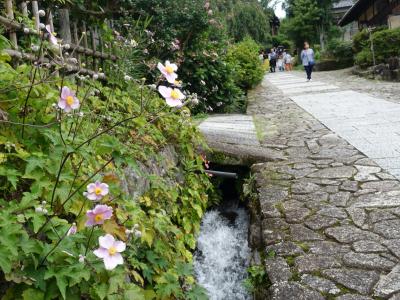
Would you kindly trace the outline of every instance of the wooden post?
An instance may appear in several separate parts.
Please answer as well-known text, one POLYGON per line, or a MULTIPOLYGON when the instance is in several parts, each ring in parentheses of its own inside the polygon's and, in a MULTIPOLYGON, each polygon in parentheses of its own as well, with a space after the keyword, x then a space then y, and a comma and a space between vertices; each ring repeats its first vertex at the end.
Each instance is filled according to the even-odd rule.
POLYGON ((39 12, 38 1, 32 1, 32 10, 33 16, 35 23, 35 28, 39 33, 40 29, 40 19, 39 12))
POLYGON ((55 32, 54 25, 53 16, 51 10, 49 13, 48 19, 51 31, 53 33, 55 32))
MULTIPOLYGON (((90 30, 91 38, 91 44, 93 52, 96 52, 96 39, 95 32, 92 27, 90 30)), ((96 57, 93 54, 93 69, 94 71, 98 71, 98 66, 96 57)))
MULTIPOLYGON (((83 37, 83 43, 85 50, 88 49, 88 34, 86 24, 84 21, 82 24, 82 32, 84 32, 85 33, 83 37)), ((88 57, 86 53, 85 55, 85 62, 87 66, 88 64, 88 57)))
POLYGON ((23 16, 28 16, 28 10, 27 3, 26 1, 22 1, 20 5, 23 16))
MULTIPOLYGON (((102 37, 101 33, 102 32, 98 33, 99 43, 100 47, 100 51, 103 56, 104 52, 104 46, 102 37)), ((105 68, 105 61, 103 57, 100 60, 100 65, 103 70, 104 73, 105 69, 104 71, 105 68)))
MULTIPOLYGON (((73 36, 74 44, 75 44, 77 48, 78 46, 79 48, 80 44, 78 33, 78 26, 76 21, 74 22, 73 23, 73 36)), ((79 52, 77 51, 75 51, 75 56, 78 61, 79 65, 81 61, 79 52)))
POLYGON ((67 9, 61 9, 59 10, 60 18, 59 22, 60 26, 60 35, 63 41, 63 43, 71 43, 71 34, 70 25, 69 10, 67 9))
MULTIPOLYGON (((14 20, 13 1, 11 0, 6 0, 5 3, 7 18, 11 20, 14 20)), ((11 31, 10 34, 10 39, 11 43, 15 49, 18 49, 17 36, 15 31, 11 31)))

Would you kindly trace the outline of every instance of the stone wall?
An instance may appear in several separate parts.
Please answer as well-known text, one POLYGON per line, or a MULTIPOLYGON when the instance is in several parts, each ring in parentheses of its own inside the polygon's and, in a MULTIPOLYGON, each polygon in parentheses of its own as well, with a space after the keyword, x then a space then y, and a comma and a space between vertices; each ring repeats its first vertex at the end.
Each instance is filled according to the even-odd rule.
POLYGON ((387 63, 378 65, 364 69, 360 67, 354 67, 353 72, 355 74, 369 79, 373 79, 389 81, 400 82, 400 57, 394 57, 388 59, 387 63))
POLYGON ((172 187, 175 182, 183 182, 183 172, 178 168, 179 159, 177 154, 173 145, 168 145, 162 149, 159 154, 149 159, 145 162, 138 161, 136 169, 129 167, 124 170, 125 176, 122 180, 122 185, 125 192, 129 194, 132 198, 134 200, 141 196, 150 189, 150 181, 149 176, 158 176, 166 178, 170 183, 172 187))

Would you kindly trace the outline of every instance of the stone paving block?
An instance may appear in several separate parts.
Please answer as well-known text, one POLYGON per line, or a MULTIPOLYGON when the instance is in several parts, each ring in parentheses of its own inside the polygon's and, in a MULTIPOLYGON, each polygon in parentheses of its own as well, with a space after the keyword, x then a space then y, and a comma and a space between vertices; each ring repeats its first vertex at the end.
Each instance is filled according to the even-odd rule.
POLYGON ((272 284, 274 284, 278 282, 286 282, 291 278, 292 274, 286 260, 280 257, 275 257, 277 258, 269 258, 265 260, 265 269, 267 273, 268 277, 272 284))
POLYGON ((343 260, 346 266, 378 271, 390 271, 394 267, 395 263, 387 259, 376 254, 357 253, 353 252, 349 252, 343 256, 343 260))
POLYGON ((373 288, 380 278, 378 273, 374 271, 370 271, 354 269, 345 269, 341 268, 339 269, 333 269, 323 270, 322 273, 323 275, 337 283, 342 285, 363 295, 367 295, 371 293, 373 288))
POLYGON ((334 256, 320 255, 309 254, 301 256, 295 258, 295 266, 297 271, 301 273, 309 273, 319 271, 326 269, 341 267, 340 263, 334 256))
POLYGON ((288 282, 286 283, 279 283, 272 285, 270 289, 271 293, 271 300, 324 300, 325 298, 319 293, 303 286, 296 282, 288 282))
POLYGON ((324 278, 319 277, 308 274, 303 274, 305 275, 302 275, 300 283, 318 291, 322 293, 333 295, 339 294, 341 292, 339 288, 331 281, 324 278))
POLYGON ((386 297, 391 295, 400 291, 400 265, 397 265, 388 275, 381 277, 374 290, 376 296, 382 297, 386 297))

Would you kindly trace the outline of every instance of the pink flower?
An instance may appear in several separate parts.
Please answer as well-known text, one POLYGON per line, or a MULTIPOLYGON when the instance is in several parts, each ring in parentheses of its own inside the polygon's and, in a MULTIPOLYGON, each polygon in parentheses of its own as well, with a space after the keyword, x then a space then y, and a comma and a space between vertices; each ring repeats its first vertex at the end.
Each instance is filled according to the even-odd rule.
POLYGON ((87 186, 87 192, 84 192, 84 196, 88 197, 86 198, 93 201, 98 201, 100 200, 109 193, 109 186, 106 184, 99 181, 94 182, 96 183, 92 183, 87 186))
POLYGON ((105 220, 107 220, 111 218, 113 213, 113 208, 109 206, 105 205, 96 205, 96 207, 92 210, 88 210, 86 214, 88 218, 87 223, 86 221, 86 226, 91 226, 103 224, 105 220))
POLYGON ((178 89, 176 88, 172 88, 163 86, 159 86, 158 90, 165 99, 168 106, 173 107, 182 106, 182 100, 186 98, 185 97, 182 92, 178 89))
POLYGON ((49 33, 49 37, 50 41, 53 45, 57 45, 58 43, 58 42, 57 38, 56 38, 51 30, 51 29, 50 25, 46 25, 45 27, 47 32, 49 33))
POLYGON ((178 76, 175 72, 179 69, 178 68, 176 64, 171 64, 170 61, 167 60, 165 63, 165 67, 162 63, 159 62, 157 66, 160 71, 165 77, 169 83, 174 83, 178 76))
POLYGON ((75 109, 79 108, 80 104, 80 103, 76 96, 74 92, 69 89, 68 87, 64 86, 62 89, 61 95, 59 99, 58 106, 59 108, 63 109, 67 113, 74 109, 75 109))
POLYGON ((93 252, 97 257, 103 259, 106 270, 112 270, 118 265, 123 264, 123 258, 121 252, 125 251, 126 245, 124 242, 115 240, 113 236, 109 234, 105 234, 107 235, 99 237, 99 242, 100 248, 93 252))
POLYGON ((68 236, 76 234, 77 230, 77 228, 76 223, 73 223, 71 227, 69 229, 67 233, 67 237, 68 236))

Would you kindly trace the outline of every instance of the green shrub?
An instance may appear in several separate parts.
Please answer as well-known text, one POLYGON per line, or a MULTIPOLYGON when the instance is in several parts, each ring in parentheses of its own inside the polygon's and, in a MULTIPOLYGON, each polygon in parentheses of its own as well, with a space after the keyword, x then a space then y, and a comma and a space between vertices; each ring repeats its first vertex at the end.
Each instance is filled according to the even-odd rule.
POLYGON ((327 46, 327 52, 329 56, 339 61, 348 60, 353 60, 352 42, 348 41, 343 41, 335 39, 329 42, 327 46))
POLYGON ((388 29, 373 33, 373 38, 375 54, 377 63, 386 62, 388 58, 393 57, 400 56, 400 28, 396 29, 388 29))
MULTIPOLYGON (((400 56, 400 29, 385 29, 384 26, 376 29, 372 35, 373 40, 376 63, 385 63, 389 57, 393 57, 400 56)), ((357 34, 354 38, 353 43, 353 50, 356 54, 356 64, 364 67, 371 66, 373 63, 371 48, 371 44, 369 34, 367 30, 363 30, 357 34)))
POLYGON ((367 48, 356 54, 355 61, 356 65, 358 65, 365 68, 372 65, 373 63, 373 59, 371 50, 367 48))
POLYGON ((264 71, 262 67, 262 64, 258 58, 260 46, 250 38, 246 38, 241 42, 237 44, 231 46, 228 52, 228 61, 234 66, 235 74, 236 79, 235 80, 236 84, 243 89, 249 89, 260 83, 263 77, 264 71))
POLYGON ((204 299, 204 293, 194 282, 191 260, 202 215, 207 207, 208 200, 207 191, 211 188, 208 176, 204 174, 201 159, 196 150, 202 139, 195 127, 191 124, 187 109, 179 113, 165 108, 165 101, 161 100, 157 92, 132 81, 103 86, 99 81, 69 77, 64 78, 51 76, 51 70, 42 69, 36 73, 36 84, 31 85, 34 66, 21 65, 15 70, 6 61, 8 55, 0 55, 0 110, 7 111, 9 123, 0 123, 0 262, 0 293, 4 299, 69 299, 117 300, 122 299, 204 299), (96 205, 82 194, 88 184, 97 180, 108 183, 111 192, 98 202, 113 208, 113 216, 102 225, 86 227, 86 212, 96 205), (127 244, 123 253, 124 263, 111 271, 106 271, 102 260, 92 252, 99 247, 98 239, 108 233, 127 244), (139 165, 152 161, 166 161, 160 152, 166 145, 173 145, 179 157, 180 179, 177 183, 175 169, 162 176, 140 172, 139 165), (122 179, 127 168, 134 170, 149 182, 149 190, 135 199, 124 190, 122 179), (60 98, 60 86, 68 86, 82 102, 79 110, 68 114, 52 107, 60 98), (78 228, 76 234, 66 235, 74 222, 78 228), (134 236, 126 234, 131 229, 140 230, 141 234, 134 236), (19 126, 26 121, 27 127, 19 126))

